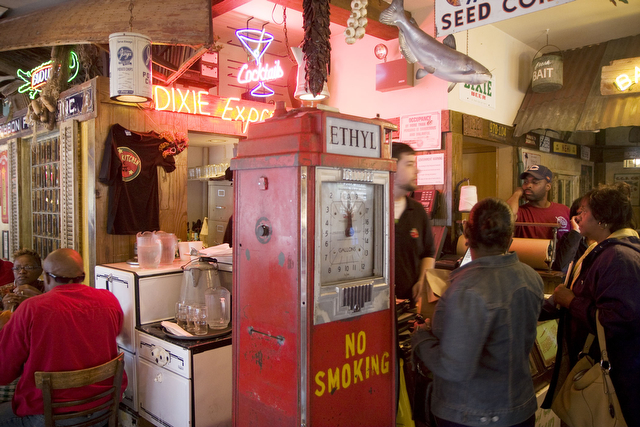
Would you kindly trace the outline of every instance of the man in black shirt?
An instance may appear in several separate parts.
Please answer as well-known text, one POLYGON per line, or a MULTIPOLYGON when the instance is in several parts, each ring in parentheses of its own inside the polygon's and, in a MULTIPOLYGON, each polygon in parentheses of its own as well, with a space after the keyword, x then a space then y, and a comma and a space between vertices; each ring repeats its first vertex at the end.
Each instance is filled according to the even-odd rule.
POLYGON ((397 169, 394 179, 395 248, 395 291, 397 299, 410 299, 413 305, 417 304, 423 289, 425 272, 426 268, 433 268, 435 264, 435 253, 431 222, 422 204, 407 195, 416 189, 417 181, 416 152, 408 145, 403 143, 394 143, 392 147, 392 155, 397 161, 397 169))

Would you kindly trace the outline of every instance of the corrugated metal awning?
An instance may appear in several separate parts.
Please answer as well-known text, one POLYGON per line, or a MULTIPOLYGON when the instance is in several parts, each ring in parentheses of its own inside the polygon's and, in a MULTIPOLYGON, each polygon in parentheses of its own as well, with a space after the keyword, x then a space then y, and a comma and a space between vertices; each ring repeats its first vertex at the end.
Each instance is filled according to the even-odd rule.
POLYGON ((600 80, 602 67, 617 59, 640 57, 640 35, 637 35, 582 48, 563 52, 564 71, 563 88, 557 91, 545 93, 534 93, 530 86, 514 122, 515 129, 514 136, 520 136, 534 129, 551 129, 555 131, 595 131, 612 127, 640 125, 640 95, 636 94, 604 96, 600 94, 600 80))

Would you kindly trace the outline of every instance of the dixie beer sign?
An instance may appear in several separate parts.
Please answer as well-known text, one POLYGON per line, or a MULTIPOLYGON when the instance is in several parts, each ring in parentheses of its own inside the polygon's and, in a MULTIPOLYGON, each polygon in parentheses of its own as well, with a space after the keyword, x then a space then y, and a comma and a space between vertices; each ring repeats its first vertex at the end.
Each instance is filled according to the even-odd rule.
POLYGON ((609 66, 603 66, 601 72, 601 83, 600 90, 602 95, 616 95, 621 94, 636 93, 640 92, 640 58, 636 57, 612 61, 609 66))

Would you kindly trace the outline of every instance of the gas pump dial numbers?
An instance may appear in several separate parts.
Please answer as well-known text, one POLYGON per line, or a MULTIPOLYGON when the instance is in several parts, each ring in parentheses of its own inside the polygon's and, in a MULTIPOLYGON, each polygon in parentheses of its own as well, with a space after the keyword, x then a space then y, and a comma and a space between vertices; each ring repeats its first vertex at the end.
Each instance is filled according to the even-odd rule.
POLYGON ((321 280, 323 284, 372 276, 374 265, 374 229, 374 188, 372 184, 345 182, 323 182, 322 186, 321 197, 321 280))

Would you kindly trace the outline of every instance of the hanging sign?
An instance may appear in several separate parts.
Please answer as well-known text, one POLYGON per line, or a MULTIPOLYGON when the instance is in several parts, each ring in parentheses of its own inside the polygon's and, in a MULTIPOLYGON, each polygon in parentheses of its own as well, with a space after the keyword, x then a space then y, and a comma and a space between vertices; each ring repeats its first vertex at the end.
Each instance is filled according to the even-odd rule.
POLYGON ((400 140, 405 143, 409 144, 415 151, 430 150, 437 150, 441 149, 441 128, 440 111, 416 114, 403 116, 400 117, 400 140))
POLYGON ((494 110, 495 110, 495 101, 496 97, 495 92, 495 82, 493 76, 492 79, 480 85, 472 85, 468 84, 460 85, 459 94, 461 100, 473 104, 494 110))
POLYGON ((238 98, 224 98, 212 95, 205 91, 200 91, 165 87, 155 85, 153 89, 153 101, 156 110, 187 114, 209 116, 228 121, 241 121, 243 125, 242 132, 246 132, 249 123, 261 122, 271 117, 275 108, 275 104, 267 104, 259 102, 242 100, 238 98))
POLYGON ((435 0, 435 9, 437 37, 443 36, 523 15, 567 3, 574 0, 490 0, 474 2, 462 0, 435 0))
MULTIPOLYGON (((18 88, 18 93, 27 93, 30 99, 34 99, 41 92, 41 88, 48 80, 50 78, 53 64, 53 59, 40 65, 29 71, 17 70, 17 76, 25 82, 25 83, 18 88)), ((77 75, 79 71, 79 61, 76 53, 72 51, 70 56, 69 71, 70 76, 67 82, 71 82, 77 75)))
POLYGON ((603 66, 601 70, 601 82, 600 91, 602 95, 614 95, 640 92, 640 58, 636 57, 612 61, 609 66, 603 66))
POLYGON ((255 61, 255 67, 251 68, 248 64, 243 64, 238 73, 237 79, 238 83, 242 84, 259 83, 250 92, 251 95, 257 97, 269 97, 276 93, 264 83, 275 80, 284 76, 284 72, 280 65, 280 61, 276 60, 272 65, 263 62, 263 57, 274 38, 272 34, 265 32, 264 27, 262 30, 250 29, 241 29, 236 31, 236 35, 242 44, 255 61))

